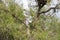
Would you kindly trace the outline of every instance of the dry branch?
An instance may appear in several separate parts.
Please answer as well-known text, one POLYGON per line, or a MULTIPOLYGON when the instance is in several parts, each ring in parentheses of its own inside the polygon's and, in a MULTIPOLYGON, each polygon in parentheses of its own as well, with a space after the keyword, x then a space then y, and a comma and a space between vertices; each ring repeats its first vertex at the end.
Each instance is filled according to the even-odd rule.
POLYGON ((51 9, 56 10, 56 9, 60 9, 58 6, 60 5, 60 3, 58 4, 54 7, 49 8, 47 11, 38 12, 41 14, 38 15, 43 14, 49 12, 51 9))

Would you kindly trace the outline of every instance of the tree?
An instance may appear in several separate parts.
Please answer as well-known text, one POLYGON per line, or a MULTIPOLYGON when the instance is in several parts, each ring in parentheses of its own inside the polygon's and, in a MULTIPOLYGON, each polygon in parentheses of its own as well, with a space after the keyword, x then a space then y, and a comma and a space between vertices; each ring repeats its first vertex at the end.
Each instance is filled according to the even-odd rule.
MULTIPOLYGON (((59 28, 60 29, 59 26, 60 26, 60 21, 58 21, 58 19, 56 18, 56 15, 53 15, 54 13, 52 14, 49 11, 52 9, 55 10, 55 9, 59 9, 59 7, 58 7, 60 4, 58 4, 54 7, 49 8, 48 10, 44 10, 44 6, 39 13, 41 13, 41 14, 39 14, 39 19, 36 18, 38 12, 38 10, 36 14, 35 11, 32 10, 31 8, 30 11, 31 14, 30 15, 32 16, 32 22, 28 24, 28 26, 26 25, 25 21, 26 17, 24 16, 24 14, 23 14, 23 8, 18 5, 18 4, 16 4, 15 2, 7 0, 8 3, 10 3, 8 4, 9 6, 7 6, 3 3, 1 4, 1 6, 0 6, 0 40, 59 40, 60 39, 60 35, 59 34, 60 34, 59 28), (28 30, 27 30, 27 27, 29 27, 30 32, 29 33, 30 33, 30 36, 27 33, 28 30), (9 2, 8 1, 9 1, 9 2), (44 10, 44 11, 43 10, 44 10), (47 13, 48 12, 48 13, 47 13), (51 14, 51 15, 50 14, 51 14), (36 20, 37 19, 37 20, 36 20), (29 37, 28 36, 29 36, 29 37)), ((46 4, 47 5, 47 4, 46 4)))
POLYGON ((40 1, 42 0, 37 0, 38 6, 38 11, 37 16, 38 18, 40 13, 39 12, 42 8, 45 4, 46 6, 47 0, 44 0, 40 1))

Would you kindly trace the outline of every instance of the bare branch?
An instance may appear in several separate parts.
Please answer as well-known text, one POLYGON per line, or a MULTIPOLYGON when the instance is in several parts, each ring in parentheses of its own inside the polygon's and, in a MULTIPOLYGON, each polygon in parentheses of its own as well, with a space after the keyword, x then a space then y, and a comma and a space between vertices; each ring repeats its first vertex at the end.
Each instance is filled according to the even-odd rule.
POLYGON ((38 12, 41 14, 38 15, 49 12, 52 8, 53 10, 60 9, 58 7, 60 4, 60 3, 58 4, 54 7, 49 8, 47 11, 38 12))

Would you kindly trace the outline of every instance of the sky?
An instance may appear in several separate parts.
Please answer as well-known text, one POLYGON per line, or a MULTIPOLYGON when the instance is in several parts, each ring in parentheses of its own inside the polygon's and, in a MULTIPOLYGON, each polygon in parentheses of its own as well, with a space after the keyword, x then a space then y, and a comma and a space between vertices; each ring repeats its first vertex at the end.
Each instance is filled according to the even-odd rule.
MULTIPOLYGON (((29 9, 28 4, 29 3, 28 0, 16 0, 16 4, 17 2, 18 4, 19 5, 23 3, 24 7, 23 5, 23 8, 28 9, 29 9)), ((56 0, 52 0, 51 5, 51 7, 57 6, 55 5, 58 4, 58 1, 56 0)), ((60 12, 59 10, 56 14, 59 19, 60 17, 60 12)))

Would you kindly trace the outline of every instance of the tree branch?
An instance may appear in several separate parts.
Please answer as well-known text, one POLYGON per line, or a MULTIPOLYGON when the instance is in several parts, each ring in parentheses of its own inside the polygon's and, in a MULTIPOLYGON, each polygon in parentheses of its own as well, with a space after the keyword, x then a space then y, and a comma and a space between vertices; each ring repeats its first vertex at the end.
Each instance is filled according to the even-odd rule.
POLYGON ((12 14, 13 17, 17 20, 22 23, 27 27, 27 25, 20 19, 16 16, 14 15, 16 14, 12 14))
MULTIPOLYGON (((11 14, 15 19, 22 23, 27 27, 27 25, 20 19, 14 14, 11 14)), ((6 9, 0 9, 1 10, 5 11, 6 13, 10 13, 10 11, 6 9)))
POLYGON ((56 10, 56 9, 60 9, 60 8, 57 7, 60 5, 60 3, 58 4, 54 7, 49 8, 47 11, 38 12, 41 14, 38 15, 49 12, 51 9, 56 10))

